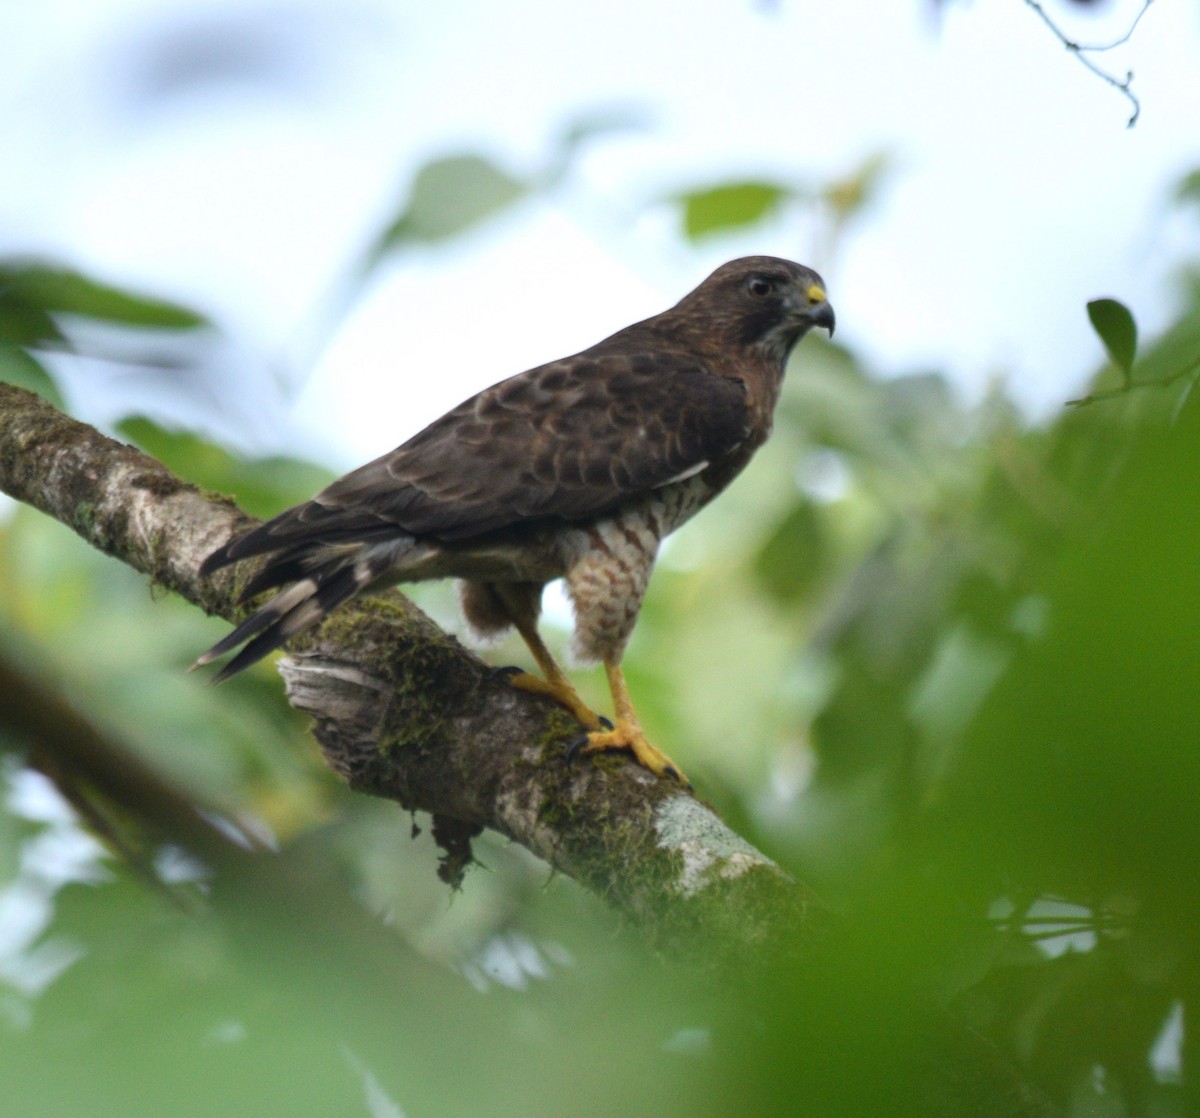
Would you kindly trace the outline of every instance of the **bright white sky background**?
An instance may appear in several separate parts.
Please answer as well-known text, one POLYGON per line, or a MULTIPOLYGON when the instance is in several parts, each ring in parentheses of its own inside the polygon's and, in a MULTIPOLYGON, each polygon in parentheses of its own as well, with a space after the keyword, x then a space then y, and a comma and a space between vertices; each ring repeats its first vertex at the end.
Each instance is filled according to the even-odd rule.
MULTIPOLYGON (((1184 0, 1156 0, 1126 47, 1094 58, 1119 74, 1132 67, 1143 116, 1127 131, 1128 101, 1080 67, 1021 0, 952 1, 938 20, 928 0, 618 0, 580 5, 556 0, 43 0, 0 3, 0 252, 45 254, 117 283, 171 296, 211 314, 234 341, 215 350, 206 391, 163 391, 163 378, 73 362, 70 402, 83 417, 101 421, 120 405, 153 403, 211 425, 222 403, 227 432, 255 450, 305 449, 343 467, 386 451, 465 396, 524 367, 574 351, 673 302, 725 258, 756 251, 796 257, 824 271, 844 341, 885 373, 945 369, 970 397, 1002 374, 1023 402, 1041 414, 1074 392, 1103 356, 1083 313, 1086 300, 1108 294, 1127 302, 1150 334, 1177 309, 1171 280, 1181 260, 1197 257, 1197 226, 1168 203, 1177 180, 1200 165, 1200 7, 1184 0), (414 169, 446 152, 483 152, 518 173, 538 167, 561 127, 580 116, 616 108, 642 110, 645 126, 596 141, 554 199, 525 204, 451 247, 407 255, 385 268, 346 318, 333 316, 345 268, 399 205, 414 169), (675 211, 654 202, 678 189, 756 176, 818 184, 883 151, 894 159, 886 189, 830 260, 821 254, 803 214, 792 213, 766 228, 690 248, 678 237, 675 211), (190 52, 219 32, 245 52, 246 68, 231 65, 224 81, 187 81, 190 52)), ((1050 0, 1046 9, 1084 42, 1121 35, 1142 3, 1112 0, 1093 16, 1050 0)))

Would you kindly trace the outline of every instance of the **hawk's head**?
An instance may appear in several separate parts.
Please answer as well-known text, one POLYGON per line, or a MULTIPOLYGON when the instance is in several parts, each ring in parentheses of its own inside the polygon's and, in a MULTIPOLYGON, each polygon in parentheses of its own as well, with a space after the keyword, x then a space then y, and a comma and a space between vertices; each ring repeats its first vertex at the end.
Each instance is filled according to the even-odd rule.
POLYGON ((697 316, 705 329, 719 335, 724 343, 757 350, 773 361, 782 364, 794 346, 810 328, 819 327, 833 334, 835 323, 834 312, 827 299, 823 279, 811 269, 784 259, 766 256, 751 256, 733 260, 721 266, 679 303, 677 309, 697 316))

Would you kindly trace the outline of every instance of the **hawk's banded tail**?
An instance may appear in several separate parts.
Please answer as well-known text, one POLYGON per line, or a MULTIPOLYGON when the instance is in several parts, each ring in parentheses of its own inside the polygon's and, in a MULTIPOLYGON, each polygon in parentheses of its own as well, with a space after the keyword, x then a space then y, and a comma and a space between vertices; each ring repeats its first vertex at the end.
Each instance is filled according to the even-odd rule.
MULTIPOLYGON (((264 658, 291 638, 318 624, 332 611, 380 579, 414 543, 411 538, 401 541, 300 546, 271 555, 238 596, 239 605, 272 588, 286 587, 219 642, 202 654, 189 670, 205 666, 241 645, 245 646, 215 675, 213 682, 221 682, 264 658)), ((200 567, 203 576, 242 557, 229 555, 229 544, 210 555, 200 567)))

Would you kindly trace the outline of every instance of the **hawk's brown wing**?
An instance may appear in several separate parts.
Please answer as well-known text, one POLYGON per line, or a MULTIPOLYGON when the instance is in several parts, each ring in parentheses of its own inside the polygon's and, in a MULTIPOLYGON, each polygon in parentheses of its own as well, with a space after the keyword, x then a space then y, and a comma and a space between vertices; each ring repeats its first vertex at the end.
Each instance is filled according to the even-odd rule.
POLYGON ((578 521, 601 515, 635 495, 657 488, 727 453, 746 437, 749 422, 743 382, 713 373, 681 354, 589 352, 545 365, 499 383, 464 402, 392 452, 344 476, 308 502, 286 512, 216 552, 204 564, 206 571, 261 552, 297 551, 309 544, 367 541, 404 534, 446 542, 461 541, 519 523, 548 518, 578 521))

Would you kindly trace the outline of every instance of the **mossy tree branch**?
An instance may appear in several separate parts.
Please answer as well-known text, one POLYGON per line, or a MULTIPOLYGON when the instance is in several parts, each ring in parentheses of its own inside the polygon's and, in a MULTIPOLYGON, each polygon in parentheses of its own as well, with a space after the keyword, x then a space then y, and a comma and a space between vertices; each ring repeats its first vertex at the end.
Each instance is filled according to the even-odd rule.
MULTIPOLYGON (((802 942, 816 911, 811 893, 730 831, 703 803, 620 757, 569 764, 564 751, 579 727, 553 704, 510 688, 482 661, 440 630, 401 594, 393 592, 345 606, 321 627, 295 642, 280 666, 291 704, 313 716, 315 734, 329 762, 353 788, 441 818, 441 831, 461 840, 479 827, 497 830, 602 896, 632 918, 658 947, 670 947, 701 933, 716 958, 779 941, 802 942)), ((202 558, 232 534, 254 522, 225 498, 199 491, 135 448, 108 438, 20 388, 0 383, 0 489, 68 525, 87 541, 211 613, 234 621, 240 572, 225 572, 204 581, 196 574, 202 558)))

